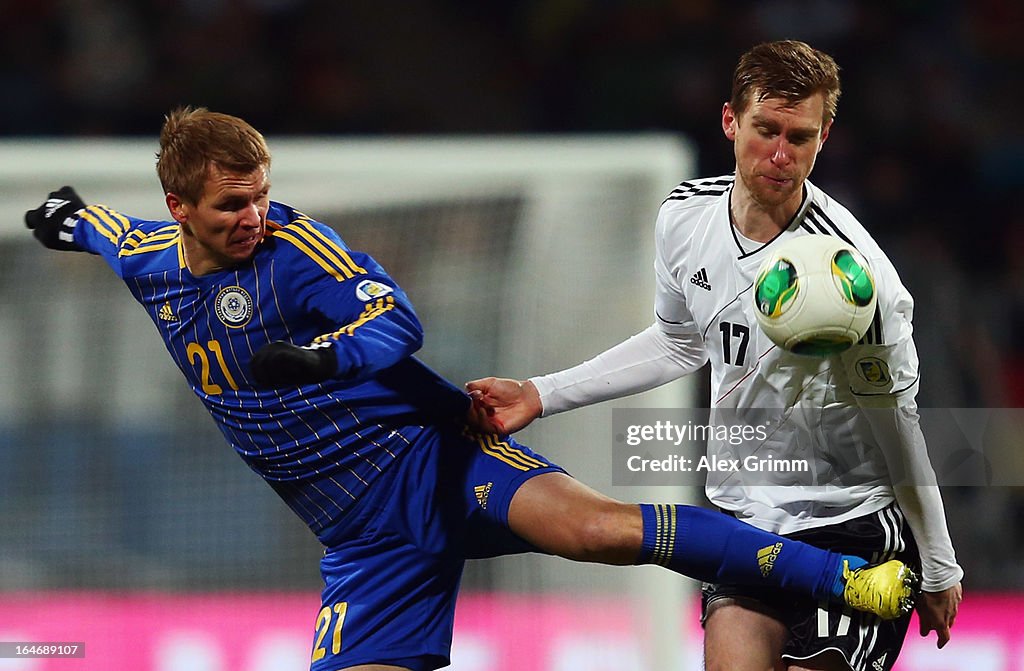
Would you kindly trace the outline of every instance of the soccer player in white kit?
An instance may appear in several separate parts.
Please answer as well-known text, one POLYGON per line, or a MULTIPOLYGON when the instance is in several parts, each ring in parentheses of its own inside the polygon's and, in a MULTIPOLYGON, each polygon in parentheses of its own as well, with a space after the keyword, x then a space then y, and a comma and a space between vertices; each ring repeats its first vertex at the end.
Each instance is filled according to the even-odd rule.
MULTIPOLYGON (((466 385, 481 411, 483 429, 512 432, 540 417, 650 389, 711 364, 711 409, 720 422, 767 426, 767 436, 737 445, 709 439, 708 455, 729 459, 805 459, 811 468, 805 472, 709 473, 706 495, 720 509, 758 527, 836 550, 855 552, 879 562, 895 557, 920 567, 924 578, 917 606, 922 635, 935 630, 939 648, 947 643, 961 594, 962 569, 957 564, 917 414, 918 360, 912 336, 913 301, 887 257, 852 213, 806 179, 830 131, 840 90, 837 64, 829 56, 799 41, 781 41, 758 45, 742 56, 734 72, 732 96, 722 109, 722 128, 735 149, 735 174, 683 182, 663 203, 656 223, 656 320, 644 331, 577 367, 524 381, 484 377, 466 385), (799 356, 776 347, 757 326, 751 293, 757 267, 779 242, 801 235, 833 235, 855 246, 870 261, 879 294, 875 321, 862 341, 841 354, 824 357, 799 356)), ((767 590, 708 584, 703 589, 706 669, 827 669, 886 671, 895 663, 909 624, 909 616, 891 622, 767 590)))

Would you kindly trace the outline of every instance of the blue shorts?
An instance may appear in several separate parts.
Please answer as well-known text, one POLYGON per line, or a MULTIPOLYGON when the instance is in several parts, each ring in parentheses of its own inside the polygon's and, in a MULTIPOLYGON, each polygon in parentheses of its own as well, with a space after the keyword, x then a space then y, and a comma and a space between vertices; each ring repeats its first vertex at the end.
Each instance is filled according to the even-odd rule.
POLYGON ((328 547, 320 564, 323 580, 322 607, 316 621, 311 671, 333 671, 358 664, 385 663, 422 671, 440 668, 449 663, 456 597, 465 559, 529 552, 536 549, 508 530, 508 510, 513 495, 526 480, 543 473, 565 471, 508 437, 437 432, 428 430, 423 440, 379 479, 331 533, 345 540, 328 547))

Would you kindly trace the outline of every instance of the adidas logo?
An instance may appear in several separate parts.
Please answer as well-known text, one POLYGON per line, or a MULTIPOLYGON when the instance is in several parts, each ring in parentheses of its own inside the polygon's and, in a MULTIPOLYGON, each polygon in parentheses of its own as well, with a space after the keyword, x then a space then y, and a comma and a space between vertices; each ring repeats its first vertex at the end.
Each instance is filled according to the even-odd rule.
POLYGON ((474 486, 474 491, 477 501, 481 508, 486 509, 489 494, 493 485, 493 482, 489 482, 485 485, 474 486))
POLYGON ((46 201, 45 204, 44 216, 47 218, 51 217, 55 211, 68 204, 70 201, 62 199, 51 198, 46 201))
POLYGON ((878 659, 873 662, 872 667, 877 671, 885 671, 885 663, 887 656, 887 652, 883 652, 883 653, 878 659))
POLYGON ((178 322, 178 317, 174 313, 169 303, 170 302, 165 302, 158 312, 158 316, 160 320, 168 322, 178 322))
POLYGON ((757 551, 757 560, 760 571, 763 577, 768 577, 772 570, 776 559, 780 553, 784 544, 780 541, 772 545, 767 546, 757 551))
POLYGON ((711 289, 711 285, 708 279, 706 268, 702 268, 689 279, 691 283, 703 289, 710 291, 711 289))

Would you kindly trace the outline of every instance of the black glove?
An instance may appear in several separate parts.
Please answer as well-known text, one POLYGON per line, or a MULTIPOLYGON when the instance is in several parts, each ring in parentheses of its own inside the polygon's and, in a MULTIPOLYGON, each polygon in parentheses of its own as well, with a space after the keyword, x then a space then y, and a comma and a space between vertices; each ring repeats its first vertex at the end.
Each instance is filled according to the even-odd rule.
POLYGON ((284 341, 275 341, 264 346, 255 353, 251 361, 250 366, 254 379, 259 386, 270 387, 294 386, 321 382, 334 376, 337 371, 337 360, 333 349, 329 344, 300 347, 284 341))
POLYGON ((25 222, 28 228, 33 230, 34 235, 45 247, 63 251, 81 251, 81 247, 74 243, 73 232, 78 220, 76 214, 86 206, 71 186, 65 186, 57 191, 50 193, 47 200, 38 208, 25 213, 25 222))

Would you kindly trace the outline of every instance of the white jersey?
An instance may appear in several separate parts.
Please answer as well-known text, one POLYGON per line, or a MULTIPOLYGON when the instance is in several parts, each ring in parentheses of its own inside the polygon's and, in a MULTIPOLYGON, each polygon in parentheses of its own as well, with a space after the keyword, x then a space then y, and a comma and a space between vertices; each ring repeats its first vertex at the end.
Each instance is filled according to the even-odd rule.
POLYGON ((917 390, 918 360, 912 338, 912 299, 886 255, 849 211, 807 181, 802 204, 788 228, 766 244, 743 238, 731 223, 729 202, 734 176, 685 181, 664 202, 657 221, 656 312, 661 328, 671 334, 700 336, 711 362, 711 408, 718 423, 758 427, 745 441, 709 440, 708 458, 734 460, 755 459, 742 469, 709 472, 706 495, 718 506, 759 527, 783 534, 842 521, 879 511, 895 500, 888 469, 862 406, 912 403, 917 390), (774 345, 760 329, 755 319, 752 295, 755 273, 767 254, 783 240, 811 234, 835 236, 853 245, 867 258, 877 283, 878 305, 874 323, 862 342, 840 355, 825 358, 794 355, 774 345))
POLYGON ((924 591, 938 592, 955 586, 962 577, 946 527, 941 499, 917 417, 918 360, 912 337, 912 300, 887 257, 853 216, 819 189, 805 181, 804 200, 789 226, 768 244, 743 239, 730 221, 729 204, 733 176, 683 182, 662 205, 656 226, 656 322, 638 334, 569 369, 530 379, 540 397, 544 416, 644 391, 698 370, 711 360, 713 430, 706 455, 727 468, 708 471, 707 494, 712 502, 760 528, 786 534, 876 513, 896 500, 913 531, 921 553, 924 591), (754 274, 768 253, 783 239, 807 234, 835 236, 851 243, 869 260, 879 296, 875 319, 864 340, 842 354, 824 358, 797 356, 774 346, 756 324, 752 295, 754 274))

